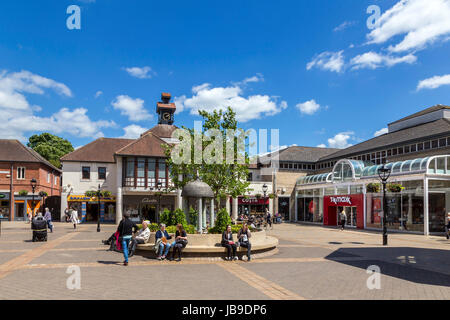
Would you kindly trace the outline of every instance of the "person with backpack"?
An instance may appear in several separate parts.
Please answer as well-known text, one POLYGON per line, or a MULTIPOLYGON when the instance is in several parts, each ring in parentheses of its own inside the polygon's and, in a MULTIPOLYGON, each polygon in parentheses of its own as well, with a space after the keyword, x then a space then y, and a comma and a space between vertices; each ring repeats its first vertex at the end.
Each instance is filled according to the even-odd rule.
POLYGON ((126 266, 128 265, 128 250, 132 235, 138 229, 135 223, 129 219, 130 217, 130 213, 125 211, 124 216, 124 217, 121 221, 117 229, 119 233, 119 242, 121 243, 124 257, 124 260, 123 265, 126 266))

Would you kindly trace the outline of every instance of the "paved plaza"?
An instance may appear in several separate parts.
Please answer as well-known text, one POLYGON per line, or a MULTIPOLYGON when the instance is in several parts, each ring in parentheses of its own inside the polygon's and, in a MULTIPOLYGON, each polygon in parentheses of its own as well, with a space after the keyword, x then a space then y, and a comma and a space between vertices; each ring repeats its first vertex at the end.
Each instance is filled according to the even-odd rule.
POLYGON ((361 232, 354 229, 342 231, 332 228, 287 223, 273 226, 267 233, 278 238, 280 245, 273 255, 265 255, 250 262, 243 261, 231 262, 209 259, 187 258, 180 262, 158 261, 138 254, 130 259, 128 268, 121 265, 123 258, 120 253, 108 251, 101 241, 108 238, 115 229, 114 225, 102 225, 102 231, 97 233, 95 224, 83 224, 74 231, 72 225, 64 223, 55 223, 55 233, 49 233, 48 242, 32 243, 30 225, 23 222, 3 222, 0 240, 0 299, 224 299, 228 300, 247 299, 450 299, 450 242, 442 237, 429 237, 407 234, 389 234, 389 247, 382 247, 380 233, 361 232), (68 289, 66 283, 71 274, 66 273, 68 267, 74 265, 79 266, 81 271, 81 289, 68 289), (381 272, 380 289, 368 289, 367 280, 371 275, 366 270, 371 265, 379 266, 381 272))

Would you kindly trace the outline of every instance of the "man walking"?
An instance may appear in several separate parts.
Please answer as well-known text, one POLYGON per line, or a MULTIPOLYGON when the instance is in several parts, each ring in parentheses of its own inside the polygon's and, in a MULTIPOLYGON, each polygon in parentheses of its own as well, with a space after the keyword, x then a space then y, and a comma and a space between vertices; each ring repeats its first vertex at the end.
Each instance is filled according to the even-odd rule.
POLYGON ((53 232, 53 228, 52 219, 51 212, 50 214, 49 208, 45 208, 45 210, 44 219, 46 220, 48 228, 49 228, 51 233, 53 232))

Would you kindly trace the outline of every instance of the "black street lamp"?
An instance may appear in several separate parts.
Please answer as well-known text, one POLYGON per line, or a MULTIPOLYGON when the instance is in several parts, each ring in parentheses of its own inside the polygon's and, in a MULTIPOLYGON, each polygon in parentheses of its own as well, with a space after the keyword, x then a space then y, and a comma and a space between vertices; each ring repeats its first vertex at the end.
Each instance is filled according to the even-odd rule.
POLYGON ((156 194, 158 198, 158 204, 156 217, 157 221, 157 223, 159 223, 160 209, 160 205, 162 193, 161 188, 162 190, 162 184, 159 180, 159 182, 157 182, 157 190, 158 190, 156 194))
POLYGON ((30 182, 32 190, 32 217, 30 218, 33 218, 34 214, 35 205, 34 200, 34 195, 37 184, 37 182, 35 178, 32 178, 30 182))
POLYGON ((101 205, 100 201, 101 197, 101 186, 99 183, 98 188, 97 194, 98 204, 98 215, 97 228, 97 232, 99 232, 101 231, 100 226, 100 215, 101 211, 100 207, 101 205))
POLYGON ((266 197, 268 189, 268 188, 267 184, 264 183, 263 187, 262 185, 262 189, 264 196, 264 207, 266 210, 266 197))
POLYGON ((378 169, 378 174, 383 186, 383 245, 387 245, 388 243, 387 228, 386 224, 387 214, 387 205, 386 190, 386 186, 387 180, 388 180, 391 173, 391 169, 390 168, 386 168, 384 163, 382 167, 378 169))

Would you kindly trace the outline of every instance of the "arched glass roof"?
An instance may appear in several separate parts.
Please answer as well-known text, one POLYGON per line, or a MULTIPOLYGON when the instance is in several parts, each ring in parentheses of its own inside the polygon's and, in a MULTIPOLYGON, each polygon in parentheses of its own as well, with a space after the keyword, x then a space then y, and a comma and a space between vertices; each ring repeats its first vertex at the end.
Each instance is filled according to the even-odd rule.
MULTIPOLYGON (((443 155, 441 156, 435 156, 402 161, 386 164, 386 167, 391 169, 391 174, 405 174, 418 173, 422 172, 432 174, 450 174, 450 155, 443 155)), ((382 167, 382 165, 375 165, 364 168, 363 172, 362 177, 378 176, 378 169, 382 167)))
POLYGON ((297 185, 312 184, 324 183, 328 182, 332 182, 331 178, 332 174, 331 172, 329 173, 319 174, 307 176, 304 176, 297 179, 297 185))
MULTIPOLYGON (((355 179, 378 176, 378 171, 383 165, 374 165, 366 166, 362 161, 343 159, 337 162, 334 167, 332 172, 321 174, 300 177, 297 181, 297 185, 314 184, 351 181, 355 179)), ((441 155, 437 156, 433 156, 389 163, 384 165, 385 167, 391 169, 391 174, 398 175, 412 174, 416 173, 439 174, 443 174, 450 175, 450 155, 441 155)))

